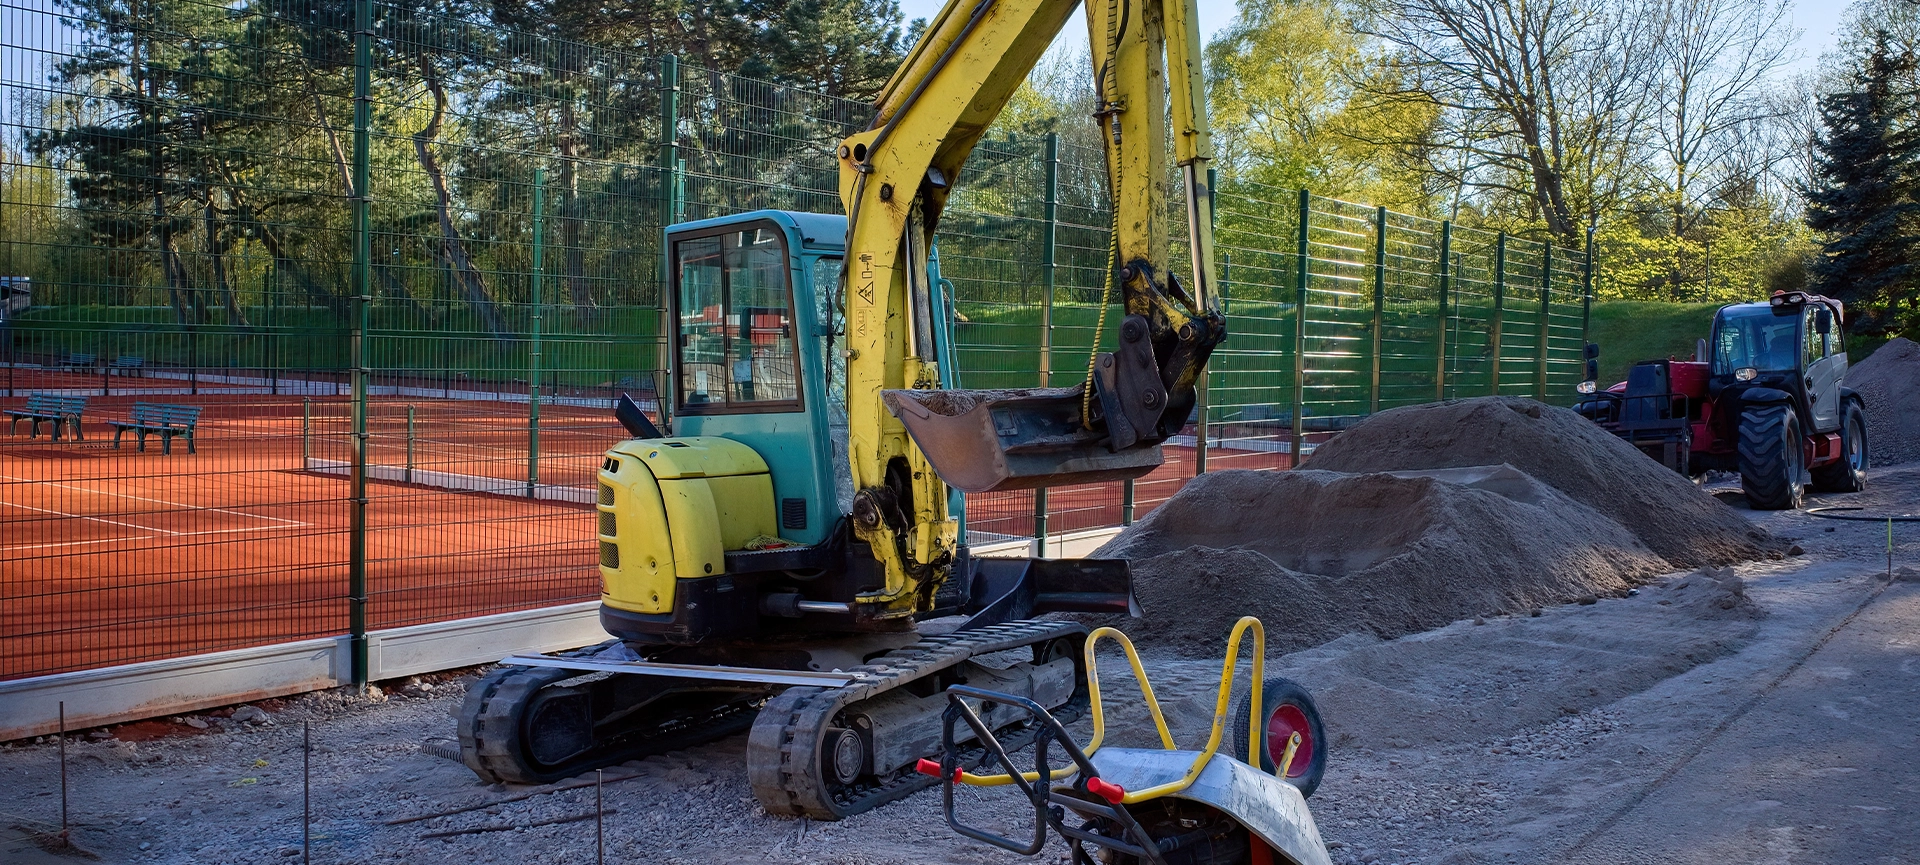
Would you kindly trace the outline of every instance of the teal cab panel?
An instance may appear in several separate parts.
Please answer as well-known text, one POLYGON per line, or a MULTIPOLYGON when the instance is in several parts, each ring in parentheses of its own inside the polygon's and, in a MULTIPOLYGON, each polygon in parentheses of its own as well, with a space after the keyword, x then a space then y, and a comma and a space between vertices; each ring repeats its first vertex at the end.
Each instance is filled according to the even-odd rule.
POLYGON ((671 226, 665 233, 672 277, 666 305, 676 330, 668 356, 672 371, 671 433, 678 436, 714 436, 742 442, 760 455, 770 468, 781 539, 809 545, 825 540, 842 511, 835 495, 836 464, 828 447, 836 420, 844 441, 843 387, 830 387, 823 362, 833 317, 827 309, 844 245, 845 217, 766 210, 671 226), (820 292, 816 270, 831 277, 820 292))
MULTIPOLYGON (((847 428, 841 307, 836 296, 844 252, 846 221, 843 216, 776 210, 763 210, 670 226, 665 235, 671 278, 666 306, 675 331, 668 355, 674 385, 670 411, 671 435, 720 437, 744 443, 760 455, 770 468, 781 539, 806 545, 827 540, 840 517, 850 511, 853 491, 846 459, 847 428)), ((937 253, 930 262, 931 280, 940 295, 935 329, 942 369, 951 369, 951 287, 939 278, 937 253)))

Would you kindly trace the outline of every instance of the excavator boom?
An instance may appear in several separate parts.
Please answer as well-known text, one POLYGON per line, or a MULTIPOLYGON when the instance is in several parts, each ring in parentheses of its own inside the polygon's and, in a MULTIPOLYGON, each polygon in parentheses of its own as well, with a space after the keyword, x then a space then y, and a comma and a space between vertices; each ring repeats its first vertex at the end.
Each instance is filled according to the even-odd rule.
POLYGON ((1212 303, 1211 194, 1205 179, 1212 144, 1205 111, 1194 0, 1091 0, 1085 8, 1098 100, 1095 116, 1105 150, 1113 222, 1106 291, 1121 298, 1125 315, 1112 324, 1118 346, 1091 359, 1087 379, 1072 387, 985 391, 951 390, 934 354, 934 308, 925 257, 945 205, 973 148, 1079 5, 1075 0, 953 0, 942 11, 878 98, 873 125, 840 145, 841 193, 849 221, 843 285, 847 322, 845 345, 855 528, 894 575, 887 592, 910 593, 917 573, 951 557, 957 536, 946 511, 945 484, 974 492, 1133 478, 1162 464, 1159 444, 1186 424, 1208 356, 1225 335, 1225 322, 1212 303), (1191 275, 1182 285, 1169 260, 1164 185, 1168 117, 1190 225, 1191 275))

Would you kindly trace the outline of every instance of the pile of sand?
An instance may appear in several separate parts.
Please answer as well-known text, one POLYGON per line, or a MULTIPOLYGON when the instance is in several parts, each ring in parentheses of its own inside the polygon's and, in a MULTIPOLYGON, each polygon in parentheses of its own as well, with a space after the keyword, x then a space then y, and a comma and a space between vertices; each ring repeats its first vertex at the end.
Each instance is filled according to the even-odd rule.
POLYGON ((1769 534, 1677 474, 1570 410, 1520 398, 1490 397, 1396 408, 1376 415, 1323 445, 1303 464, 1306 468, 1353 473, 1451 468, 1505 463, 1515 467, 1625 527, 1677 569, 1726 564, 1762 557, 1781 546, 1769 534))
POLYGON ((1920 460, 1920 345, 1905 338, 1895 338, 1849 369, 1845 379, 1846 385, 1861 394, 1866 403, 1870 465, 1885 466, 1920 460))
POLYGON ((1393 638, 1464 618, 1615 595, 1671 567, 1617 523, 1509 465, 1458 470, 1361 475, 1305 470, 1286 472, 1226 471, 1207 473, 1094 554, 1130 559, 1144 620, 1120 624, 1138 642, 1200 655, 1216 654, 1233 623, 1243 614, 1261 617, 1271 648, 1284 651, 1315 645, 1355 631, 1393 638))
POLYGON ((1729 568, 1707 568, 1668 582, 1664 587, 1670 595, 1659 603, 1673 605, 1703 619, 1759 619, 1766 615, 1765 611, 1746 594, 1744 582, 1729 568))

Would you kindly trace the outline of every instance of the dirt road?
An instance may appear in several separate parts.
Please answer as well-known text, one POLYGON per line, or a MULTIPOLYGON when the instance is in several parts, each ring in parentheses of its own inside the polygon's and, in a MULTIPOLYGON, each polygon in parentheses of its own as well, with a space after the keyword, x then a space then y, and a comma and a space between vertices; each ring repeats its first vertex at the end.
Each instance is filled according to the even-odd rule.
MULTIPOLYGON (((1913 862, 1920 859, 1920 798, 1920 576, 1886 583, 1886 526, 1785 514, 1752 515, 1805 554, 1738 568, 1734 595, 1701 573, 1675 574, 1631 597, 1452 624, 1389 642, 1355 635, 1272 662, 1319 695, 1334 739, 1328 778, 1310 803, 1339 863, 1913 862)), ((116 731, 121 739, 85 740, 70 747, 75 839, 108 862, 297 861, 301 815, 300 721, 313 720, 315 863, 583 863, 594 859, 593 820, 527 828, 529 824, 592 814, 593 790, 488 789, 457 763, 420 751, 425 739, 451 737, 460 681, 371 701, 326 693, 274 707, 265 721, 211 720, 207 733, 175 724, 116 731), (473 811, 398 825, 387 821, 472 806, 473 811), (155 741, 124 741, 149 732, 173 733, 155 741), (498 830, 427 839, 430 832, 498 830)), ((945 828, 933 793, 834 825, 777 820, 758 813, 740 767, 744 736, 626 766, 606 788, 608 862, 970 863, 1027 861, 961 839, 945 828)), ((0 827, 46 828, 58 821, 58 771, 51 743, 0 747, 0 780, 12 794, 0 806, 0 827)), ((1204 736, 1216 666, 1162 655, 1147 662, 1182 742, 1204 736)), ((1920 513, 1920 468, 1876 473, 1871 491, 1844 502, 1876 510, 1920 513)), ((1920 524, 1896 525, 1895 564, 1920 570, 1920 524)), ((27 861, 32 847, 17 832, 0 836, 0 860, 27 861)), ((969 796, 981 819, 1019 820, 1018 808, 969 796)), ((1122 721, 1140 711, 1124 694, 1113 694, 1122 721)))

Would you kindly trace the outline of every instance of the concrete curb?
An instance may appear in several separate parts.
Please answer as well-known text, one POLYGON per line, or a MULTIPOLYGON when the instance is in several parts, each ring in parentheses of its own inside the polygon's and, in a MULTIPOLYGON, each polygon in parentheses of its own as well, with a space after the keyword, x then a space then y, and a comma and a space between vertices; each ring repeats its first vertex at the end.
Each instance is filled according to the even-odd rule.
MULTIPOLYGON (((336 687, 350 681, 349 639, 341 636, 0 682, 0 742, 57 732, 60 702, 65 702, 67 729, 82 729, 336 687)), ((598 600, 571 605, 375 631, 369 634, 370 679, 377 681, 496 661, 512 653, 557 651, 598 643, 608 638, 598 623, 598 600)))

